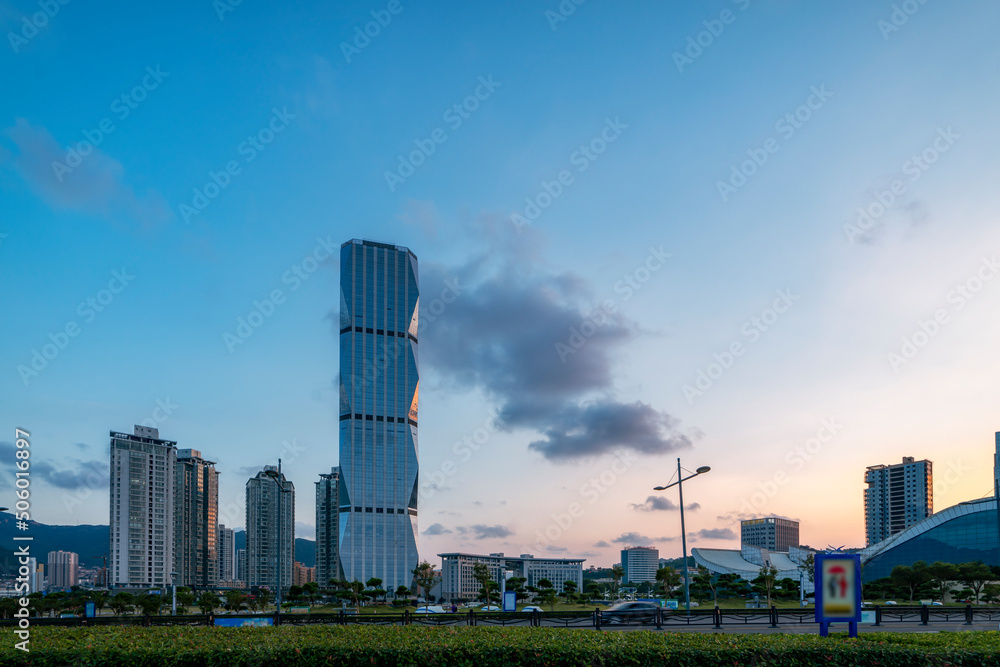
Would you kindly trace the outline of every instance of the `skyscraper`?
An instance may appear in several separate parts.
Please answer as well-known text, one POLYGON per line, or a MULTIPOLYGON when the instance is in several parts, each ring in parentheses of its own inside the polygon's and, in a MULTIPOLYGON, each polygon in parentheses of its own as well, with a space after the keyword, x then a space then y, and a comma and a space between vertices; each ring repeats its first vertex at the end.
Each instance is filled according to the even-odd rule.
POLYGON ((346 579, 366 581, 373 576, 382 579, 385 590, 411 585, 418 558, 416 544, 418 459, 417 415, 418 401, 418 317, 419 301, 417 257, 405 247, 354 239, 341 246, 340 335, 340 545, 340 565, 346 579))
POLYGON ((219 579, 217 542, 218 488, 218 473, 214 467, 215 463, 204 459, 199 451, 191 449, 180 449, 177 453, 174 480, 174 571, 177 575, 177 585, 203 588, 215 586, 219 579))
POLYGON ((78 575, 78 554, 74 552, 60 551, 53 551, 48 553, 47 563, 48 577, 48 589, 53 590, 67 590, 77 585, 78 575))
POLYGON ((320 474, 320 481, 316 482, 316 566, 316 579, 323 587, 327 586, 330 579, 341 579, 339 561, 339 520, 340 502, 339 498, 340 480, 339 468, 334 467, 329 474, 320 474))
POLYGON ((136 425, 133 435, 116 432, 110 432, 110 583, 116 587, 161 587, 170 583, 170 576, 174 563, 173 547, 174 477, 177 451, 175 442, 159 439, 158 429, 136 425))
POLYGON ((237 579, 237 571, 235 541, 235 532, 233 528, 228 528, 223 524, 219 524, 217 544, 219 557, 219 581, 230 582, 237 579))
POLYGON ((265 466, 263 470, 246 482, 246 585, 251 586, 267 586, 272 592, 277 592, 278 550, 281 549, 281 582, 283 591, 291 585, 294 559, 294 510, 295 500, 294 485, 281 474, 280 483, 285 492, 281 491, 277 482, 266 473, 278 469, 274 466, 265 466))
POLYGON ((865 481, 868 485, 864 492, 866 532, 867 547, 880 542, 933 514, 932 463, 927 460, 915 461, 913 457, 904 457, 901 464, 871 466, 866 469, 865 481))
POLYGON ((247 573, 247 557, 246 548, 236 550, 236 580, 241 581, 245 584, 248 578, 247 573))

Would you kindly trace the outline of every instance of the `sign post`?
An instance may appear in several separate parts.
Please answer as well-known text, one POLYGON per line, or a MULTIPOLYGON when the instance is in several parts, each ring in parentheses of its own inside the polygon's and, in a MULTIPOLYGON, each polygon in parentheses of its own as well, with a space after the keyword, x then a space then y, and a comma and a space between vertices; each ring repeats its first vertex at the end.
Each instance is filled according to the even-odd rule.
POLYGON ((835 553, 816 554, 814 579, 817 584, 815 594, 815 619, 820 625, 820 636, 828 637, 829 627, 833 622, 849 622, 849 637, 857 637, 857 627, 862 618, 862 591, 860 554, 835 553))

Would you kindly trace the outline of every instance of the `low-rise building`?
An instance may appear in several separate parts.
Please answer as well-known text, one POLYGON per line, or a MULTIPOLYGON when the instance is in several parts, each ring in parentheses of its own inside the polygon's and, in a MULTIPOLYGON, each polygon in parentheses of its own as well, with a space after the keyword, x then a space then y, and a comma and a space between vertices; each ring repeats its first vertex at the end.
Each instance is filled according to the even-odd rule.
POLYGON ((437 554, 442 560, 441 596, 448 602, 472 601, 479 597, 480 583, 474 578, 473 573, 476 564, 482 563, 487 566, 494 581, 500 583, 505 577, 505 572, 510 571, 514 577, 522 577, 526 579, 526 586, 537 586, 539 581, 547 579, 558 589, 562 588, 564 582, 572 580, 580 591, 583 587, 583 570, 582 565, 585 559, 537 558, 530 554, 522 554, 517 557, 507 557, 502 553, 483 555, 460 553, 437 554))

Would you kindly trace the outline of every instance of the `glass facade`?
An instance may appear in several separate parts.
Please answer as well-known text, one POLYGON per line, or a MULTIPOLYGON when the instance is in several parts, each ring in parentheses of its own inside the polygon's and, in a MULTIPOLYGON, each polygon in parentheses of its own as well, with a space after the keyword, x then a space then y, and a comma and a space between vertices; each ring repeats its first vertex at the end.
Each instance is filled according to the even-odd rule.
POLYGON ((417 257, 406 248, 368 241, 352 240, 341 247, 340 340, 340 445, 339 532, 340 565, 345 579, 365 582, 372 577, 381 578, 385 590, 411 585, 418 558, 416 546, 418 463, 417 415, 418 411, 418 370, 417 333, 419 302, 417 257))
POLYGON ((901 535, 899 540, 880 549, 878 544, 873 547, 874 554, 866 559, 863 555, 863 580, 867 582, 889 576, 896 565, 910 565, 919 560, 931 563, 938 561, 957 564, 967 562, 981 561, 989 565, 1000 565, 1000 537, 998 531, 997 504, 995 498, 953 506, 926 520, 927 530, 920 530, 920 525, 914 526, 912 536, 901 535))

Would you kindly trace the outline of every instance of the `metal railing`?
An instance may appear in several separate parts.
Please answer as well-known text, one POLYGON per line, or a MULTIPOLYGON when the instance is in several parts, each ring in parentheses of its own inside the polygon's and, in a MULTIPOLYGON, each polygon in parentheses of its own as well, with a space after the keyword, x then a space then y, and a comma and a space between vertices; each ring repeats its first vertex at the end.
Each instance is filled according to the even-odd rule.
MULTIPOLYGON (((61 618, 57 617, 30 617, 31 624, 38 626, 92 626, 123 625, 127 626, 214 625, 216 617, 256 619, 268 618, 278 625, 361 625, 480 626, 566 627, 603 629, 634 626, 669 630, 688 627, 735 628, 751 626, 767 626, 775 628, 790 624, 799 625, 815 623, 814 609, 779 609, 773 606, 769 609, 742 610, 738 609, 698 609, 690 612, 659 609, 637 612, 616 613, 598 608, 593 611, 468 612, 419 614, 406 611, 402 612, 367 614, 349 613, 343 610, 331 613, 229 614, 145 616, 135 615, 61 618)), ((896 623, 972 625, 978 622, 1000 622, 1000 607, 965 607, 907 606, 873 606, 865 610, 874 612, 874 626, 891 626, 896 623)), ((0 619, 0 628, 18 625, 18 618, 0 619)))

